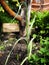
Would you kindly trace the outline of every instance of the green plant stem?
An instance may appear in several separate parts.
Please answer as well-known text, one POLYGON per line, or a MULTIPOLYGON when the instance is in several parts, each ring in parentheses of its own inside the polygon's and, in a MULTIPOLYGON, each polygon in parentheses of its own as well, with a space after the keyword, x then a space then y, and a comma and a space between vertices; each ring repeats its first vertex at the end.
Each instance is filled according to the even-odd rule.
POLYGON ((26 40, 26 38, 22 37, 17 40, 9 53, 5 62, 5 65, 7 65, 7 63, 13 50, 18 42, 21 40, 24 40, 22 39, 26 40))
POLYGON ((13 18, 11 22, 13 22, 19 13, 21 9, 22 3, 19 7, 18 11, 14 18, 13 18))
POLYGON ((29 37, 31 35, 31 31, 34 24, 35 23, 36 15, 35 15, 31 24, 29 30, 29 37))
POLYGON ((28 56, 29 60, 32 54, 32 50, 33 46, 32 43, 34 39, 35 38, 32 38, 29 43, 28 46, 28 56))
POLYGON ((30 23, 30 19, 31 7, 32 0, 28 0, 28 6, 26 10, 26 33, 27 41, 29 44, 30 36, 29 31, 30 33, 29 29, 30 25, 29 27, 30 23))
POLYGON ((30 59, 30 58, 32 54, 32 41, 35 39, 33 38, 32 38, 28 45, 28 56, 26 57, 25 58, 20 65, 23 65, 26 60, 29 59, 30 59))
POLYGON ((24 63, 28 58, 29 57, 25 57, 25 58, 20 65, 23 65, 24 63))

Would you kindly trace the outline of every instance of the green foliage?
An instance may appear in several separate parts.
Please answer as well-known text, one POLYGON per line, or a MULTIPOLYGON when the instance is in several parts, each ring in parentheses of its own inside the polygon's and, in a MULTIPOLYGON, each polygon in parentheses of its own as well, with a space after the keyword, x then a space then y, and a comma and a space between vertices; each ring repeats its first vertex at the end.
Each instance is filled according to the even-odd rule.
POLYGON ((10 8, 16 12, 17 12, 20 4, 19 0, 6 0, 6 2, 10 7, 10 8))
POLYGON ((4 12, 4 10, 2 6, 0 4, 0 13, 1 11, 4 12))
MULTIPOLYGON (((0 22, 3 23, 18 23, 18 20, 14 20, 16 19, 12 20, 14 19, 5 11, 1 5, 0 3, 0 22)), ((16 12, 16 14, 20 5, 19 0, 6 0, 6 2, 12 10, 16 12), (18 5, 18 6, 17 7, 17 5, 18 5)))
POLYGON ((6 48, 3 46, 4 45, 0 46, 0 51, 2 51, 6 48))
MULTIPOLYGON (((33 38, 31 40, 29 39, 29 42, 28 41, 27 38, 24 39, 27 40, 28 43, 30 43, 28 44, 27 51, 28 51, 28 54, 27 57, 24 60, 21 65, 23 65, 24 63, 28 59, 29 62, 31 65, 47 65, 49 63, 49 12, 48 11, 44 11, 44 12, 33 12, 33 11, 31 12, 31 22, 30 21, 31 25, 30 25, 30 28, 28 28, 26 33, 27 33, 27 36, 26 37, 28 37, 29 36, 30 37, 30 34, 32 31, 31 31, 32 29, 32 27, 35 28, 35 33, 34 34, 32 33, 32 35, 31 35, 33 38), (36 46, 36 43, 34 47, 33 42, 32 42, 34 39, 39 41, 39 44, 36 46), (28 29, 29 29, 29 30, 28 29), (40 41, 39 40, 40 40, 40 41)), ((11 17, 6 13, 5 12, 2 12, 3 11, 2 6, 0 11, 0 20, 1 22, 12 22, 12 17, 11 17)), ((18 4, 20 3, 17 1, 16 0, 13 0, 11 1, 11 0, 8 0, 8 3, 13 10, 16 10, 14 8, 16 6, 16 2, 18 2, 18 4), (15 5, 14 4, 15 3, 15 5), (13 4, 12 3, 13 3, 13 4)), ((17 40, 9 54, 5 63, 5 65, 6 65, 12 51, 18 42, 18 41, 22 40, 23 38, 21 38, 17 40)), ((1 46, 0 49, 3 49, 4 47, 1 46)), ((27 21, 26 28, 27 28, 28 22, 27 21)), ((16 20, 13 21, 13 22, 16 22, 16 20)), ((27 17, 27 18, 29 18, 27 17)))
POLYGON ((49 21, 49 12, 48 11, 44 11, 44 12, 31 12, 31 19, 33 19, 34 15, 36 15, 36 23, 35 23, 35 26, 38 26, 42 28, 45 27, 45 26, 48 25, 49 22, 48 22, 49 21), (46 23, 47 23, 47 24, 46 23), (46 25, 45 25, 46 24, 46 25))
MULTIPOLYGON (((31 24, 35 14, 36 15, 36 19, 34 24, 33 27, 35 28, 35 33, 34 34, 32 34, 32 36, 36 36, 36 40, 38 40, 39 42, 38 45, 36 46, 36 43, 35 46, 32 48, 32 51, 33 52, 32 55, 30 56, 30 58, 28 58, 29 64, 31 64, 31 65, 46 65, 49 64, 49 60, 48 59, 49 59, 49 12, 48 11, 44 11, 44 12, 37 12, 37 13, 36 12, 31 12, 31 24), (38 40, 38 39, 40 39, 38 40), (40 41, 39 40, 40 40, 40 41)), ((30 48, 30 47, 29 48, 30 48)))
POLYGON ((30 64, 41 65, 39 64, 47 65, 49 62, 48 58, 49 60, 49 38, 46 38, 45 40, 41 38, 40 41, 40 46, 38 50, 36 51, 38 52, 33 53, 31 57, 30 56, 31 59, 29 61, 30 64))
POLYGON ((35 15, 36 15, 36 19, 33 27, 35 28, 35 33, 33 33, 37 35, 36 40, 40 41, 38 40, 40 40, 40 36, 42 36, 44 38, 49 37, 49 11, 40 12, 36 12, 38 13, 32 11, 31 14, 31 23, 34 16, 35 15))
POLYGON ((19 21, 15 20, 12 21, 13 18, 9 16, 9 14, 5 12, 2 12, 1 10, 0 15, 0 22, 3 23, 19 23, 17 22, 19 21))

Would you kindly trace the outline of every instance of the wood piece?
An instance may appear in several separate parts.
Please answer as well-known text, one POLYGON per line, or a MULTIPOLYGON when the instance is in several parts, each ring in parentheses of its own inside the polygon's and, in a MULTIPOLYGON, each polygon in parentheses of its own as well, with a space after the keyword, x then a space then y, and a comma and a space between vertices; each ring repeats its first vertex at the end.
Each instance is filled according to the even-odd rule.
POLYGON ((16 23, 3 23, 3 32, 19 32, 19 25, 16 23))

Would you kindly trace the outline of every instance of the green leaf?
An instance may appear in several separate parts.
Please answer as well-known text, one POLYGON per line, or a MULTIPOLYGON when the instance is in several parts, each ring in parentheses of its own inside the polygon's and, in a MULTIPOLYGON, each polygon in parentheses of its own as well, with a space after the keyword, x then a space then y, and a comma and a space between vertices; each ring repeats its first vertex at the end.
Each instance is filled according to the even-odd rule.
POLYGON ((40 33, 43 34, 45 33, 45 30, 41 30, 40 33))
POLYGON ((47 52, 46 55, 49 56, 49 52, 47 52))
POLYGON ((4 46, 0 46, 0 50, 4 50, 6 48, 4 46))
POLYGON ((32 50, 33 44, 32 45, 33 38, 32 38, 28 45, 28 56, 29 60, 32 54, 32 50))
POLYGON ((33 38, 36 38, 37 35, 35 34, 33 34, 33 38))
POLYGON ((38 52, 39 54, 43 54, 39 49, 38 52))
POLYGON ((47 49, 45 48, 40 48, 40 50, 42 53, 46 53, 47 51, 47 49))
POLYGON ((4 12, 4 10, 2 6, 0 6, 0 11, 4 12))
POLYGON ((34 54, 32 54, 32 57, 34 61, 38 61, 40 58, 39 59, 38 55, 34 54))
POLYGON ((45 63, 46 61, 46 59, 45 58, 41 58, 41 63, 45 63))

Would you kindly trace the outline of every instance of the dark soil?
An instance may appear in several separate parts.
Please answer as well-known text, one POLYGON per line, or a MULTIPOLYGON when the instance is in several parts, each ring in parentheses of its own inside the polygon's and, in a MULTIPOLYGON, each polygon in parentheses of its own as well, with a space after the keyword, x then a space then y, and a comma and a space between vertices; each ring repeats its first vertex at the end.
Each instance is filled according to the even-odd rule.
MULTIPOLYGON (((23 40, 17 44, 12 52, 7 64, 8 65, 20 65, 20 64, 25 57, 26 57, 27 51, 27 47, 24 40, 23 40)), ((13 45, 14 45, 15 41, 14 40, 9 44, 12 44, 11 46, 7 46, 4 51, 0 51, 0 65, 4 65, 5 63, 5 61, 9 53, 12 48, 13 45)), ((1 38, 5 40, 2 40, 2 42, 6 41, 6 39, 2 38, 7 35, 4 35, 4 36, 1 38)), ((25 65, 29 65, 27 61, 23 64, 25 65)), ((15 36, 15 38, 16 38, 16 37, 15 36)), ((8 39, 8 38, 7 37, 7 39, 8 39)), ((1 43, 0 42, 0 44, 1 44, 1 43)))
MULTIPOLYGON (((26 51, 26 46, 27 45, 18 43, 17 46, 16 46, 11 54, 10 58, 7 65, 20 65, 21 61, 25 58, 27 52, 26 51)), ((0 65, 4 65, 6 58, 9 52, 7 52, 11 50, 11 48, 9 47, 7 48, 6 49, 3 53, 2 51, 2 55, 0 55, 0 65)))

